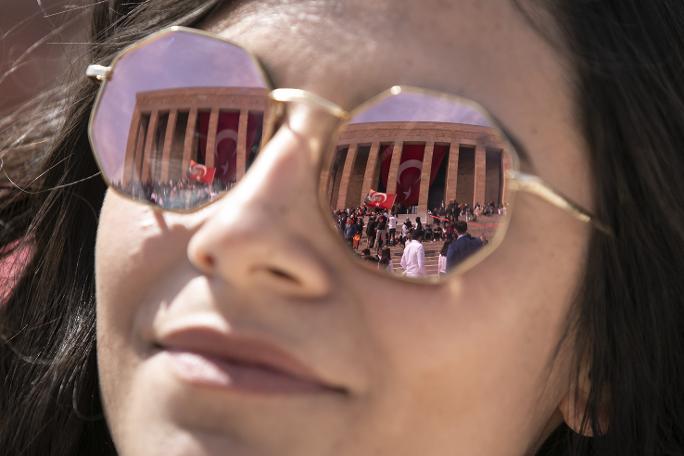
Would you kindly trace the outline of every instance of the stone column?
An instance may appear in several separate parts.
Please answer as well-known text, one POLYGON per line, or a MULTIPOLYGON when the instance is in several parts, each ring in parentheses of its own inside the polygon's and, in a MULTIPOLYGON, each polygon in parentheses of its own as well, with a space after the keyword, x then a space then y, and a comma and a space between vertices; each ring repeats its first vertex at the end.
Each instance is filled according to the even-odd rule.
POLYGON ((473 203, 472 201, 473 208, 476 203, 480 203, 482 205, 486 204, 485 199, 486 169, 486 149, 484 145, 477 145, 475 151, 474 176, 473 182, 474 188, 473 203))
POLYGON ((430 184, 431 170, 434 147, 434 142, 428 142, 425 146, 422 163, 419 195, 418 214, 426 223, 431 223, 431 220, 427 219, 429 184, 430 184))
MULTIPOLYGON (((142 166, 144 154, 144 149, 146 136, 146 131, 142 127, 142 123, 141 123, 137 133, 137 140, 135 145, 134 156, 134 162, 132 165, 132 174, 139 182, 142 175, 142 166)), ((149 120, 148 125, 149 127, 149 120)))
POLYGON ((362 188, 360 205, 363 205, 365 197, 367 196, 370 190, 377 173, 378 159, 380 144, 377 142, 371 144, 371 146, 363 180, 362 188))
POLYGON ((236 181, 239 181, 244 175, 246 171, 247 141, 248 115, 248 109, 242 109, 239 115, 239 119, 237 135, 236 156, 236 181))
POLYGON ((398 170, 400 166, 403 147, 403 142, 397 140, 394 144, 387 181, 387 188, 385 192, 395 194, 397 186, 398 170))
POLYGON ((507 186, 508 177, 507 172, 511 169, 512 165, 512 160, 510 154, 504 148, 501 155, 502 159, 501 167, 502 183, 502 187, 501 189, 502 193, 501 198, 501 202, 504 206, 508 201, 508 184, 507 186))
POLYGON ((212 108, 209 119, 208 126, 206 147, 205 156, 205 164, 208 168, 210 167, 214 167, 216 146, 216 141, 218 125, 219 109, 217 108, 212 108))
POLYGON ((271 138, 274 133, 275 123, 277 119, 276 114, 277 106, 276 102, 272 101, 267 101, 263 114, 262 134, 260 143, 259 148, 259 152, 271 138))
POLYGON ((137 106, 136 107, 131 122, 128 136, 121 181, 122 185, 127 185, 134 173, 136 149, 139 133, 141 129, 141 113, 137 106))
POLYGON ((357 144, 351 144, 348 148, 347 154, 341 178, 337 202, 337 209, 346 209, 346 203, 348 190, 354 163, 357 153, 357 144))
POLYGON ((330 173, 329 168, 324 166, 321 170, 320 178, 319 182, 318 189, 321 195, 325 195, 325 201, 329 206, 331 210, 337 210, 332 204, 332 190, 333 184, 330 178, 330 173))
POLYGON ((187 176, 190 163, 193 153, 193 148, 195 144, 195 131, 198 112, 197 108, 192 108, 189 113, 184 141, 183 155, 181 167, 181 179, 187 176))
POLYGON ((459 142, 452 142, 449 149, 446 181, 445 190, 445 205, 448 205, 452 201, 456 201, 457 189, 458 163, 459 159, 459 142))
POLYGON ((161 181, 166 182, 169 178, 169 166, 171 159, 171 151, 174 138, 177 116, 177 110, 171 110, 169 113, 166 129, 163 149, 161 167, 161 181))
POLYGON ((157 144, 155 144, 155 137, 158 121, 159 112, 155 110, 151 113, 147 131, 143 156, 142 161, 142 182, 148 182, 150 179, 152 170, 150 169, 150 165, 153 161, 157 152, 157 144))

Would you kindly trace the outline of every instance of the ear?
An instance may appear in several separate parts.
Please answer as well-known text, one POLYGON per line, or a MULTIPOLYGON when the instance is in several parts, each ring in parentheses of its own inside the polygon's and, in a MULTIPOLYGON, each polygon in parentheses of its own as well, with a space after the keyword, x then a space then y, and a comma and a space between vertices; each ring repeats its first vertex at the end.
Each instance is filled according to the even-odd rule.
MULTIPOLYGON (((592 423, 590 419, 584 420, 585 411, 587 410, 587 406, 590 388, 587 380, 585 376, 579 383, 581 384, 569 389, 569 391, 559 404, 559 410, 566 425, 578 434, 587 437, 593 437, 592 423)), ((598 427, 603 433, 607 428, 609 423, 605 396, 598 408, 598 427)))

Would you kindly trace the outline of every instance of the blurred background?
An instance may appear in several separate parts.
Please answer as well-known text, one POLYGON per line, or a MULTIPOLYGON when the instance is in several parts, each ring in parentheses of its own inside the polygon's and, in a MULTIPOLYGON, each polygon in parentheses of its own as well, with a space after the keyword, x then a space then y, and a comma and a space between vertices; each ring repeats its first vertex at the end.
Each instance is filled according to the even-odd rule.
MULTIPOLYGON (((48 97, 37 97, 48 89, 62 87, 71 75, 83 74, 87 40, 92 0, 0 0, 0 160, 0 199, 4 190, 14 187, 8 183, 7 172, 12 175, 13 181, 25 186, 34 181, 33 177, 40 167, 37 163, 44 157, 45 145, 35 141, 42 138, 42 131, 31 130, 24 132, 23 122, 38 117, 40 122, 37 130, 49 131, 54 124, 59 110, 47 103, 48 97), (19 133, 22 140, 13 144, 19 133), (29 108, 19 109, 31 101, 29 108)), ((8 257, 0 260, 0 306, 8 295, 9 291, 30 254, 30 246, 21 247, 8 257)), ((7 229, 12 220, 0 220, 0 230, 7 229)))
POLYGON ((0 116, 11 111, 42 90, 63 82, 65 75, 64 71, 85 52, 88 33, 90 6, 93 1, 81 0, 0 0, 0 116))

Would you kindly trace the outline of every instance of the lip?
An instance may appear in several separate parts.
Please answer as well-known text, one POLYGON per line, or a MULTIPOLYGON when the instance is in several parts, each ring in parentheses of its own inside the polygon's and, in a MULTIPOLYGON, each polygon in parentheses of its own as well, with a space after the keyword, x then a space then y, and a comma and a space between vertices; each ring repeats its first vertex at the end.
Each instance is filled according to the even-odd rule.
POLYGON ((220 388, 228 390, 261 394, 280 394, 331 393, 346 395, 348 390, 324 379, 305 363, 276 345, 264 340, 229 333, 225 333, 209 328, 198 328, 193 327, 173 330, 161 335, 155 344, 168 358, 176 374, 181 380, 195 385, 220 388))

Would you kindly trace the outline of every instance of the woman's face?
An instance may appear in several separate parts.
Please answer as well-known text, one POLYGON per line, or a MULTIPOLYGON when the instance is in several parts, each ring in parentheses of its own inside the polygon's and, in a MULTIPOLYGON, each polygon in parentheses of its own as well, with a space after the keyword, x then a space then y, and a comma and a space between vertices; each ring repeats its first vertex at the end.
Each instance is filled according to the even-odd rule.
MULTIPOLYGON (((282 126, 232 193, 198 212, 187 215, 159 213, 108 191, 101 215, 96 251, 99 372, 106 417, 121 455, 371 455, 520 455, 531 451, 559 421, 558 405, 569 392, 569 357, 565 349, 554 359, 581 270, 590 228, 534 196, 519 195, 505 242, 480 265, 440 286, 422 286, 372 274, 353 262, 331 230, 310 189, 315 175, 310 153, 331 134, 334 122, 322 114, 302 109, 293 121, 299 132, 282 126), (282 375, 254 366, 253 362, 279 366, 290 374, 282 375), (213 362, 211 354, 246 361, 227 365, 213 362)), ((573 102, 564 61, 531 27, 511 3, 499 0, 446 2, 437 0, 247 2, 213 16, 204 26, 256 53, 276 86, 310 90, 349 109, 394 84, 408 84, 456 94, 481 102, 520 141, 530 155, 535 173, 583 205, 591 207, 590 174, 573 117, 573 102)))

